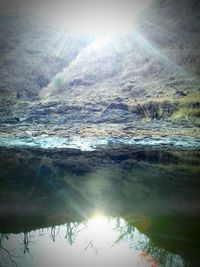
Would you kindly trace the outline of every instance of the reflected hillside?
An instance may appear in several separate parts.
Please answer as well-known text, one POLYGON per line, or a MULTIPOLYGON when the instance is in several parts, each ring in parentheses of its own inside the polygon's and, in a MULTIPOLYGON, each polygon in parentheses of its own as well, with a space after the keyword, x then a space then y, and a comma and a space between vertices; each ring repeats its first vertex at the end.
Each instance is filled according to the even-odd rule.
POLYGON ((1 189, 0 194, 0 230, 3 239, 9 234, 29 233, 34 230, 66 225, 68 240, 73 243, 74 237, 68 235, 73 235, 73 230, 80 225, 85 225, 97 210, 116 223, 123 219, 122 228, 119 223, 117 227, 121 232, 117 239, 127 239, 131 242, 131 237, 136 228, 149 239, 148 246, 142 247, 142 251, 149 253, 161 263, 165 262, 167 255, 179 255, 186 261, 198 261, 198 252, 199 242, 198 227, 200 222, 199 211, 200 198, 199 193, 199 151, 178 151, 167 148, 163 149, 144 149, 128 146, 122 147, 118 146, 85 152, 77 150, 3 149, 0 164, 1 171, 0 176, 1 189))
MULTIPOLYGON (((194 240, 188 239, 186 243, 183 237, 182 250, 166 249, 165 244, 162 240, 162 236, 160 236, 161 242, 154 242, 154 239, 143 233, 138 231, 137 227, 131 225, 125 220, 121 218, 104 217, 99 217, 91 217, 82 222, 73 222, 34 231, 21 233, 17 235, 11 234, 0 234, 0 240, 1 244, 0 249, 6 263, 7 264, 2 266, 18 266, 18 261, 21 266, 25 266, 28 257, 32 267, 36 265, 31 262, 29 257, 38 251, 34 248, 39 246, 39 249, 44 250, 44 240, 46 245, 45 251, 49 250, 49 246, 48 243, 53 244, 54 242, 55 249, 58 253, 59 244, 62 240, 62 246, 66 249, 75 247, 77 253, 83 250, 90 255, 94 255, 99 260, 107 264, 107 260, 105 252, 109 251, 110 256, 112 256, 112 261, 110 266, 120 266, 119 262, 115 262, 116 253, 117 249, 123 249, 123 245, 127 244, 125 252, 130 254, 125 255, 121 254, 117 256, 120 263, 124 260, 125 266, 131 266, 130 263, 137 264, 137 266, 198 266, 199 261, 195 249, 199 244, 199 242, 195 243, 194 240), (188 244, 194 248, 194 250, 192 254, 187 253, 188 244), (81 248, 77 250, 77 244, 81 248), (185 248, 184 254, 183 252, 183 248, 185 248), (124 256, 122 259, 118 257, 124 256)), ((61 254, 61 259, 54 259, 50 266, 55 266, 55 264, 59 264, 59 266, 64 266, 63 261, 69 254, 68 250, 65 250, 65 253, 61 254)), ((169 235, 164 237, 172 242, 179 242, 178 238, 173 238, 169 235)), ((192 227, 192 224, 188 224, 188 227, 192 227)), ((51 254, 47 257, 51 259, 51 254)), ((82 258, 81 252, 79 257, 82 258)), ((81 266, 80 262, 78 261, 79 266, 81 266)), ((152 219, 152 224, 155 222, 152 219)), ((36 260, 33 257, 33 262, 36 260)), ((48 258, 47 263, 50 263, 48 258)), ((100 264, 94 266, 100 266, 100 264)))

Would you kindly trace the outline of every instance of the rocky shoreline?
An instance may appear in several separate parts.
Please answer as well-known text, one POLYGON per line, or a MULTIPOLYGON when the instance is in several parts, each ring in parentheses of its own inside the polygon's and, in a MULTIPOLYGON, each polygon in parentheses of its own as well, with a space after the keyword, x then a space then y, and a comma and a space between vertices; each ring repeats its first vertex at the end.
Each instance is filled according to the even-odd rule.
POLYGON ((28 102, 18 103, 14 105, 4 103, 2 115, 0 119, 0 146, 11 147, 24 146, 40 148, 72 148, 84 150, 92 150, 99 146, 113 145, 117 144, 126 145, 162 146, 192 148, 199 149, 200 145, 199 132, 199 127, 193 122, 187 121, 180 123, 174 123, 168 120, 141 119, 139 115, 124 109, 124 106, 119 104, 114 106, 100 105, 70 106, 63 102, 55 102, 39 103, 27 101, 28 102))

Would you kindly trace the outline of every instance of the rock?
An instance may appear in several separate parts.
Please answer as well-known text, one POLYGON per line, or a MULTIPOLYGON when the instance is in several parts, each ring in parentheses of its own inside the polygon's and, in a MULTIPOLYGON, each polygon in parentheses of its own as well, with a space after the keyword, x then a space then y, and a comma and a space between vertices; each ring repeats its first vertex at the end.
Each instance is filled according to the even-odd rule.
POLYGON ((128 111, 128 106, 127 105, 123 103, 118 103, 115 102, 111 103, 108 107, 108 109, 118 109, 126 111, 128 111))
POLYGON ((179 96, 187 96, 187 93, 182 91, 176 91, 176 95, 179 96))
POLYGON ((14 124, 19 122, 21 120, 17 117, 10 117, 12 118, 7 118, 5 121, 5 123, 14 124))
POLYGON ((92 84, 89 82, 85 81, 81 79, 75 79, 71 81, 70 80, 69 85, 70 87, 74 87, 82 85, 86 86, 90 86, 92 84))
POLYGON ((46 87, 47 86, 49 81, 47 81, 49 80, 42 75, 39 75, 36 80, 36 82, 40 88, 46 87))
POLYGON ((117 97, 116 96, 115 101, 120 102, 123 100, 121 97, 117 97))
POLYGON ((44 115, 48 115, 54 113, 54 109, 52 108, 39 108, 32 110, 31 115, 38 115, 36 116, 44 115))
POLYGON ((59 106, 57 110, 56 109, 56 113, 60 114, 64 114, 68 112, 71 112, 75 113, 73 112, 78 112, 82 110, 82 107, 80 106, 74 106, 76 105, 72 106, 68 106, 62 105, 64 106, 59 106))

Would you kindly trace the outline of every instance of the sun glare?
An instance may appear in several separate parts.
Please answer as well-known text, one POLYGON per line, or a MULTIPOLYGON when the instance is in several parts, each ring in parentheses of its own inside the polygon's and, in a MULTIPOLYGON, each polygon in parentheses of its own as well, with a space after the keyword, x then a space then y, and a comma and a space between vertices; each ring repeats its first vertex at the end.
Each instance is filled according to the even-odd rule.
POLYGON ((135 11, 132 7, 132 5, 128 5, 121 2, 123 1, 118 2, 108 1, 92 1, 84 2, 84 1, 79 3, 79 4, 75 6, 72 4, 67 6, 67 13, 65 19, 66 24, 70 30, 76 33, 94 34, 101 35, 114 34, 119 32, 123 32, 130 31, 133 25, 134 15, 135 11))
POLYGON ((95 213, 88 222, 88 227, 89 227, 95 231, 95 230, 99 230, 98 231, 103 227, 104 227, 108 224, 108 220, 106 216, 105 216, 101 213, 97 212, 99 213, 95 213))
POLYGON ((91 239, 93 244, 97 247, 104 247, 106 243, 107 244, 110 243, 112 241, 113 243, 116 239, 117 238, 116 233, 113 229, 113 223, 112 219, 111 222, 108 217, 106 217, 103 213, 99 212, 95 212, 92 217, 88 220, 87 225, 87 230, 88 238, 91 239))

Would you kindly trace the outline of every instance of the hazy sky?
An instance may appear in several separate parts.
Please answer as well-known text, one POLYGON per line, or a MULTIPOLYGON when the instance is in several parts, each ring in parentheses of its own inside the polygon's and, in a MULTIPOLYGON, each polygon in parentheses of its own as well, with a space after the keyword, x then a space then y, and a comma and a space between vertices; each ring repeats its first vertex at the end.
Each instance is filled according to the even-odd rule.
POLYGON ((126 28, 134 18, 145 6, 149 4, 153 0, 0 0, 1 7, 8 7, 15 8, 15 6, 22 6, 32 12, 39 15, 50 19, 54 21, 59 21, 66 24, 75 29, 80 30, 89 29, 104 30, 113 28, 126 28))

